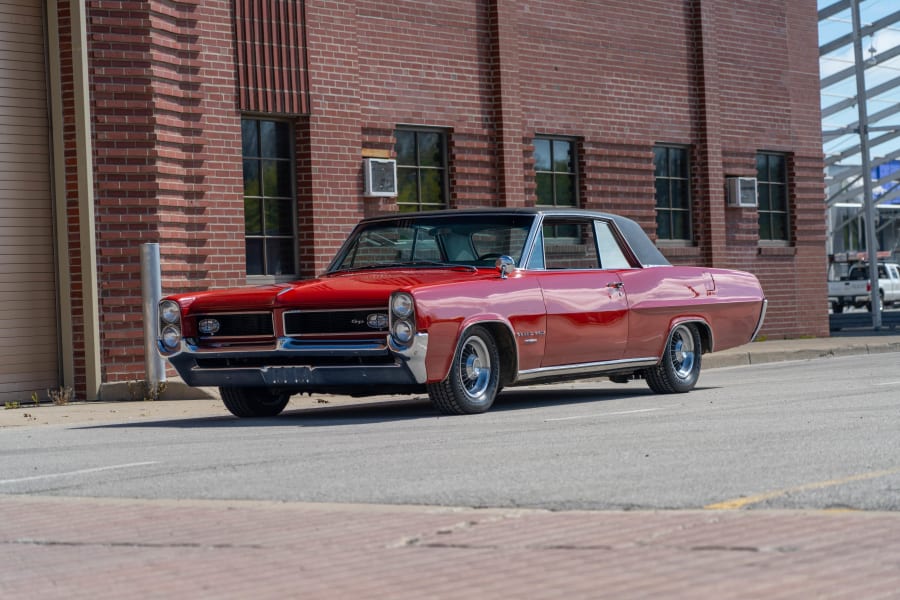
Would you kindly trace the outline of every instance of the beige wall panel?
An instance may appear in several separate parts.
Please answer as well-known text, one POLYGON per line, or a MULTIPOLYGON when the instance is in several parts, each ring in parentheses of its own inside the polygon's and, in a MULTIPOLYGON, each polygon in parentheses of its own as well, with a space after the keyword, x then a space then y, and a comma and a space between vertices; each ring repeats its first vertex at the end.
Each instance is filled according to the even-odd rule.
POLYGON ((48 117, 41 0, 0 0, 0 306, 3 314, 0 320, 0 402, 27 402, 35 390, 44 396, 46 389, 58 387, 58 341, 56 298, 56 269, 54 263, 48 117))

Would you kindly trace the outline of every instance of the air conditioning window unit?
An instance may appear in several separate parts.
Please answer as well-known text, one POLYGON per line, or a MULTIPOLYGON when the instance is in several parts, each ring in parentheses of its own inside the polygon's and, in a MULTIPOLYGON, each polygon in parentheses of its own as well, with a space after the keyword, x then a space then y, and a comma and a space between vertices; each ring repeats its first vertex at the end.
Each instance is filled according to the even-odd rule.
POLYGON ((731 177, 726 179, 727 191, 727 205, 735 207, 758 207, 757 179, 752 177, 731 177))
POLYGON ((365 197, 392 197, 397 196, 397 175, 396 160, 391 159, 365 158, 364 161, 365 183, 365 197))

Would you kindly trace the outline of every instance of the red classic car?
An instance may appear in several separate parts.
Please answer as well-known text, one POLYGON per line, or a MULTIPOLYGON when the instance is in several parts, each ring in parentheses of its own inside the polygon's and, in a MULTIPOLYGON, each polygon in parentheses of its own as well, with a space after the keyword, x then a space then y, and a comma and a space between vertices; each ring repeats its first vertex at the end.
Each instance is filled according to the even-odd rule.
POLYGON ((698 382, 702 354, 751 342, 763 322, 767 301, 754 275, 734 270, 670 265, 636 222, 616 215, 575 210, 485 209, 406 213, 365 219, 354 229, 323 276, 294 283, 173 295, 160 301, 158 348, 189 386, 218 386, 226 408, 239 417, 274 416, 282 411, 292 394, 305 392, 362 395, 427 392, 435 408, 445 414, 479 413, 489 409, 501 388, 602 375, 618 383, 643 378, 655 393, 688 392, 698 382))

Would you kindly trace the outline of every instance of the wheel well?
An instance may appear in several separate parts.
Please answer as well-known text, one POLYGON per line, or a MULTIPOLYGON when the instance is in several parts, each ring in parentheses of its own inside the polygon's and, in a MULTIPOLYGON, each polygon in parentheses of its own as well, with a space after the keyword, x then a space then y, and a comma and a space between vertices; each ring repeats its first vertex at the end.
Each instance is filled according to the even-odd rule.
POLYGON ((507 326, 499 322, 482 322, 477 324, 488 330, 496 341, 500 356, 500 377, 501 375, 500 384, 504 387, 512 383, 516 376, 518 367, 517 349, 513 335, 507 326))
POLYGON ((702 354, 708 353, 712 351, 712 345, 713 343, 711 331, 707 323, 701 321, 697 321, 693 323, 696 325, 701 341, 702 354))

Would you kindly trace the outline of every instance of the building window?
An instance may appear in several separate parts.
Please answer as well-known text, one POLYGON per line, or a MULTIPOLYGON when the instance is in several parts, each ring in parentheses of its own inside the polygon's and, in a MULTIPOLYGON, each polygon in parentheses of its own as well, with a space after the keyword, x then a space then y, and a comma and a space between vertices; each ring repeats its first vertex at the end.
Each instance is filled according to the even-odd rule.
POLYGON ((757 159, 758 207, 759 233, 760 240, 773 241, 789 241, 789 235, 786 157, 782 154, 758 153, 757 159))
POLYGON ((242 124, 242 141, 246 261, 247 275, 292 275, 296 273, 296 247, 294 207, 294 167, 292 155, 293 139, 290 125, 284 122, 250 119, 243 119, 242 124))
POLYGON ((689 156, 689 151, 686 147, 666 146, 655 146, 654 151, 655 189, 657 236, 658 240, 671 240, 688 241, 692 240, 689 156))
POLYGON ((398 207, 401 212, 411 212, 447 208, 447 186, 446 134, 442 131, 401 129, 395 131, 398 185, 398 207))
POLYGON ((543 206, 566 207, 574 207, 578 205, 577 160, 574 142, 568 139, 550 138, 535 138, 534 143, 534 153, 537 197, 536 204, 543 206))

